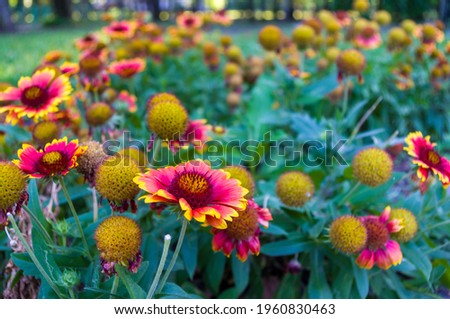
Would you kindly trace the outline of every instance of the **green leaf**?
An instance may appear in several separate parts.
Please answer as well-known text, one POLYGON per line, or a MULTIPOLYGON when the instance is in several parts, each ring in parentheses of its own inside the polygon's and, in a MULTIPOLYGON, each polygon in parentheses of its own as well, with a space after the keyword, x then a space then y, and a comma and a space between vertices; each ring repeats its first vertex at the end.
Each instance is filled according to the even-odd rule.
POLYGON ((196 232, 191 232, 185 239, 181 248, 181 256, 183 260, 185 268, 190 278, 193 279, 197 264, 198 252, 198 236, 196 232))
POLYGON ((368 274, 367 270, 363 269, 356 265, 356 263, 352 263, 354 277, 357 289, 361 298, 366 298, 368 294, 369 290, 369 283, 368 274))
POLYGON ((300 239, 287 239, 289 240, 284 240, 276 242, 266 244, 261 247, 261 253, 270 256, 285 256, 307 251, 314 247, 314 241, 303 241, 300 239))
POLYGON ((277 290, 275 297, 278 299, 295 299, 300 298, 300 292, 302 284, 301 283, 301 276, 298 274, 293 274, 287 273, 283 278, 277 290))
POLYGON ((288 234, 282 227, 277 225, 273 223, 270 223, 268 228, 262 227, 261 228, 261 232, 274 235, 281 235, 288 236, 288 234))
POLYGON ((179 286, 173 283, 166 283, 160 294, 156 296, 160 299, 199 299, 200 297, 194 294, 190 294, 185 291, 179 286))
POLYGON ((145 299, 147 295, 145 291, 135 282, 128 270, 124 267, 120 265, 116 265, 115 268, 117 272, 119 277, 125 286, 130 296, 130 298, 135 299, 145 299))
POLYGON ((222 279, 224 273, 226 258, 221 252, 213 254, 206 267, 206 279, 214 293, 218 294, 219 289, 222 279))
POLYGON ((217 298, 220 299, 236 299, 240 297, 241 292, 238 288, 234 287, 233 288, 229 288, 223 291, 217 298))
POLYGON ((236 256, 233 255, 232 259, 231 260, 231 264, 233 276, 236 288, 241 293, 245 290, 249 282, 250 264, 249 260, 245 261, 247 262, 242 262, 238 260, 236 256))
POLYGON ((336 277, 333 282, 332 287, 333 294, 335 298, 344 299, 348 299, 350 296, 352 288, 353 280, 353 276, 352 272, 347 269, 341 268, 339 272, 335 275, 336 277))
MULTIPOLYGON (((28 192, 29 196, 28 207, 34 215, 48 232, 50 232, 51 228, 51 226, 48 222, 44 215, 40 204, 39 193, 38 191, 36 179, 32 179, 29 181, 28 188, 28 192)), ((35 222, 31 218, 32 223, 35 222)), ((38 226, 34 228, 38 229, 38 226)))
POLYGON ((429 281, 432 269, 432 265, 427 255, 424 254, 420 248, 415 245, 417 244, 410 242, 403 246, 402 250, 404 254, 404 258, 408 260, 417 268, 427 281, 429 281))
POLYGON ((323 264, 323 256, 318 250, 314 250, 311 254, 311 269, 310 278, 307 289, 309 298, 318 299, 331 299, 333 296, 330 288, 326 279, 323 264))

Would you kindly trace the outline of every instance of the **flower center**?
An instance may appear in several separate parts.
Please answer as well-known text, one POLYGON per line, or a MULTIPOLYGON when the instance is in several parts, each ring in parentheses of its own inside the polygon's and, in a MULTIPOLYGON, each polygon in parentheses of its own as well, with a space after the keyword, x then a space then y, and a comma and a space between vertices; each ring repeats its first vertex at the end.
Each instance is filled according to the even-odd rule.
POLYGON ((210 184, 206 176, 200 174, 195 172, 186 172, 179 175, 178 178, 175 178, 169 187, 169 192, 178 198, 184 198, 188 202, 190 206, 194 209, 205 206, 209 205, 209 200, 212 193, 210 184))
POLYGON ((239 217, 233 218, 232 222, 228 222, 226 231, 230 237, 239 240, 245 240, 249 238, 254 235, 258 228, 258 215, 257 210, 249 206, 245 211, 239 212, 239 217))
POLYGON ((381 222, 377 219, 368 219, 364 221, 364 225, 366 228, 368 237, 367 241, 367 245, 370 250, 375 251, 385 246, 385 245, 390 238, 388 229, 385 224, 381 222))
POLYGON ((33 108, 38 108, 47 101, 47 95, 48 97, 47 91, 37 86, 30 86, 23 91, 21 98, 22 103, 23 103, 28 106, 35 107, 33 108))
POLYGON ((195 19, 194 19, 190 17, 189 19, 188 17, 185 21, 185 25, 191 27, 189 26, 193 26, 195 22, 195 19))
POLYGON ((111 29, 115 32, 124 32, 128 30, 128 28, 126 26, 122 25, 117 25, 115 26, 111 29))
POLYGON ((373 37, 375 33, 375 29, 371 27, 367 27, 362 30, 361 34, 365 39, 369 39, 373 37))
POLYGON ((53 165, 58 164, 61 162, 62 158, 62 154, 56 151, 45 153, 42 159, 42 163, 46 165, 53 165))
POLYGON ((135 74, 136 72, 136 68, 130 65, 131 66, 124 66, 120 72, 120 75, 123 77, 129 77, 135 74))
POLYGON ((434 151, 429 150, 427 155, 428 161, 434 165, 435 165, 439 164, 440 160, 440 156, 434 151))

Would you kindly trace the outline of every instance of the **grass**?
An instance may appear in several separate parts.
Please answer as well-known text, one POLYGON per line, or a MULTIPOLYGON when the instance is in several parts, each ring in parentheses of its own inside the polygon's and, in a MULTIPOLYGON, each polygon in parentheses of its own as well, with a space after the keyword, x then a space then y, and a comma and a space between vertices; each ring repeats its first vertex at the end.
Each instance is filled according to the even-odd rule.
POLYGON ((0 82, 9 82, 15 84, 20 77, 26 75, 30 75, 39 64, 41 60, 48 51, 53 50, 61 50, 71 54, 75 60, 78 54, 73 44, 73 41, 91 31, 97 30, 100 26, 96 23, 91 25, 46 29, 33 30, 25 33, 0 34, 0 82))

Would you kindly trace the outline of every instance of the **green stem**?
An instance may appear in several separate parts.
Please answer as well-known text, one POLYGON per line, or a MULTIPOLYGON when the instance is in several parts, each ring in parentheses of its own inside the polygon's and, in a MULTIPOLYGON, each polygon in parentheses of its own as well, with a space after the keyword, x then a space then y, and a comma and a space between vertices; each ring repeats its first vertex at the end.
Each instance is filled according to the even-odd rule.
POLYGON ((114 295, 116 295, 118 287, 119 281, 119 276, 116 274, 114 277, 114 279, 112 287, 110 293, 110 299, 113 299, 114 295))
POLYGON ((160 138, 156 137, 154 142, 152 155, 151 166, 152 167, 154 167, 157 162, 159 161, 160 157, 160 152, 162 148, 162 141, 160 138))
POLYGON ((186 231, 188 223, 187 219, 183 217, 183 221, 182 226, 180 233, 180 235, 173 255, 169 265, 161 281, 161 283, 156 293, 160 293, 164 287, 165 284, 175 264, 182 245, 186 231))
POLYGON ((83 245, 86 251, 88 257, 92 262, 92 257, 90 254, 88 245, 79 218, 69 194, 62 176, 60 176, 59 179, 60 184, 69 205, 69 207, 73 216, 78 229, 83 243, 83 245))
POLYGON ((349 87, 347 79, 344 76, 343 82, 344 88, 344 92, 343 101, 341 118, 343 119, 344 118, 348 108, 349 96, 349 87))
POLYGON ((359 183, 355 184, 353 188, 348 192, 344 198, 339 201, 338 206, 342 205, 360 186, 361 184, 361 182, 357 182, 359 183))
POLYGON ((164 239, 164 245, 162 254, 158 268, 155 276, 148 293, 147 298, 147 299, 151 299, 153 296, 155 292, 157 287, 166 262, 170 244, 171 242, 171 237, 170 235, 166 235, 164 239))
POLYGON ((98 203, 97 198, 96 191, 95 187, 92 187, 91 192, 92 192, 93 208, 93 221, 94 223, 97 222, 98 218, 98 203))
POLYGON ((54 243, 50 236, 45 228, 39 220, 30 209, 30 208, 25 205, 22 206, 22 207, 28 214, 40 230, 43 235, 44 239, 49 246, 54 245, 54 243))
POLYGON ((446 221, 441 222, 433 225, 429 227, 422 231, 425 233, 436 228, 438 228, 442 226, 445 226, 450 224, 450 220, 446 220, 446 221))
POLYGON ((348 143, 350 143, 355 137, 360 130, 362 126, 370 116, 375 110, 381 102, 383 98, 381 97, 379 97, 376 101, 371 107, 363 116, 357 124, 350 137, 348 143))
POLYGON ((45 280, 58 296, 59 298, 64 299, 65 297, 61 292, 59 289, 52 280, 38 260, 36 256, 26 240, 25 239, 16 222, 12 214, 8 213, 7 217, 20 241, 33 262, 41 274, 44 280, 45 280))
POLYGON ((75 296, 73 288, 69 288, 68 290, 70 298, 73 299, 75 299, 75 296))

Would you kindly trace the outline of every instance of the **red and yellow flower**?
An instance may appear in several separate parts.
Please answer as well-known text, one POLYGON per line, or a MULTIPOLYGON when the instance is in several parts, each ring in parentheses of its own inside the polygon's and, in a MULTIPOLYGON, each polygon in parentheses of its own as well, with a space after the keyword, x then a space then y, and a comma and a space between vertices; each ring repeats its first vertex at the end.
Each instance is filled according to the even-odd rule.
POLYGON ((233 218, 239 216, 238 212, 246 209, 247 201, 244 197, 248 191, 244 188, 240 186, 240 182, 235 179, 230 178, 230 174, 222 170, 215 170, 202 161, 190 161, 192 162, 183 163, 173 167, 169 167, 158 169, 149 169, 149 171, 135 178, 134 182, 138 184, 140 188, 150 193, 139 198, 144 199, 147 204, 160 203, 177 206, 187 220, 192 220, 192 218, 206 226, 211 226, 218 229, 223 229, 227 228, 227 224, 233 220, 233 218))
POLYGON ((360 254, 356 260, 356 262, 361 268, 370 269, 376 264, 380 268, 386 270, 393 266, 400 264, 403 257, 399 243, 396 241, 391 239, 391 234, 401 230, 400 221, 396 219, 390 219, 391 208, 387 206, 379 217, 371 215, 360 218, 367 232, 367 240, 365 249, 360 254))
POLYGON ((239 216, 233 219, 233 221, 228 223, 228 227, 225 229, 212 229, 214 236, 212 242, 212 247, 213 251, 222 251, 228 258, 231 254, 233 249, 236 249, 236 255, 239 260, 243 262, 247 260, 249 252, 253 255, 259 255, 260 249, 260 243, 259 238, 260 232, 260 225, 266 228, 269 226, 269 223, 272 219, 272 215, 268 209, 259 207, 253 200, 249 200, 247 207, 244 211, 239 212, 239 216))
POLYGON ((368 25, 357 35, 354 41, 356 46, 359 48, 366 49, 374 49, 380 47, 382 43, 382 39, 380 34, 378 30, 374 26, 368 25))
POLYGON ((210 140, 208 133, 212 130, 211 125, 206 124, 208 120, 204 119, 200 119, 198 120, 191 120, 188 122, 186 130, 179 140, 171 140, 168 142, 169 146, 173 153, 177 152, 181 147, 187 147, 192 144, 197 151, 197 152, 201 153, 203 150, 206 142, 210 140))
POLYGON ((78 140, 67 141, 67 136, 59 140, 55 140, 51 143, 47 144, 44 149, 38 150, 29 144, 23 144, 22 148, 18 152, 19 160, 15 160, 13 161, 24 173, 29 175, 32 178, 39 178, 52 177, 60 175, 66 175, 70 170, 78 165, 77 162, 78 157, 86 151, 87 147, 78 146, 78 140))
POLYGON ((0 103, 7 100, 9 104, 1 108, 0 112, 8 112, 7 122, 15 124, 19 118, 26 116, 36 121, 50 113, 58 112, 58 105, 69 99, 72 91, 72 86, 66 76, 56 76, 55 71, 50 69, 46 69, 35 72, 31 77, 23 77, 19 80, 17 88, 11 87, 0 93, 0 103))
POLYGON ((430 136, 423 137, 422 132, 415 132, 409 134, 405 140, 407 145, 404 149, 414 159, 411 161, 419 166, 417 173, 418 178, 422 181, 421 187, 423 190, 430 172, 434 173, 439 179, 444 187, 445 188, 449 186, 450 182, 450 162, 444 157, 439 154, 435 149, 436 143, 430 143, 430 136))
POLYGON ((137 58, 133 59, 129 59, 112 62, 109 67, 109 73, 114 74, 126 79, 132 77, 138 73, 143 72, 146 66, 145 60, 144 60, 140 58, 137 58))
POLYGON ((127 21, 123 20, 125 21, 113 21, 110 25, 103 28, 103 32, 113 39, 119 39, 121 40, 128 39, 134 36, 136 29, 136 24, 133 22, 127 21))
POLYGON ((177 25, 182 28, 189 29, 198 29, 202 26, 203 22, 201 16, 191 12, 184 12, 176 18, 177 25))

